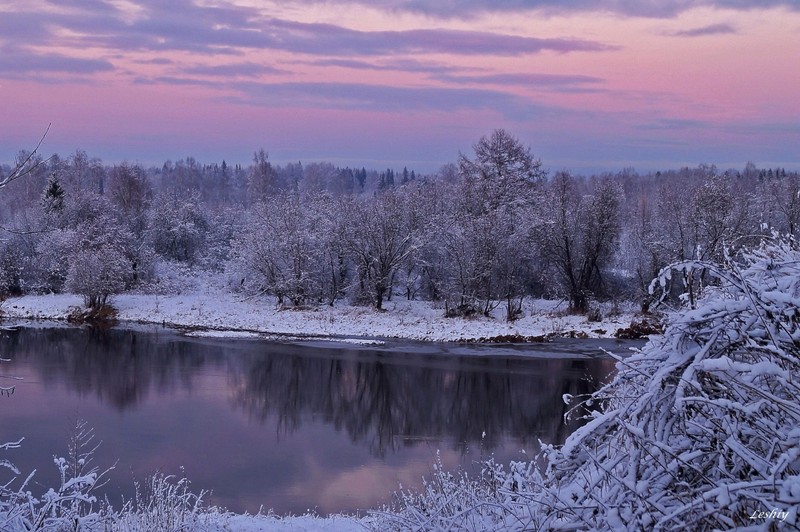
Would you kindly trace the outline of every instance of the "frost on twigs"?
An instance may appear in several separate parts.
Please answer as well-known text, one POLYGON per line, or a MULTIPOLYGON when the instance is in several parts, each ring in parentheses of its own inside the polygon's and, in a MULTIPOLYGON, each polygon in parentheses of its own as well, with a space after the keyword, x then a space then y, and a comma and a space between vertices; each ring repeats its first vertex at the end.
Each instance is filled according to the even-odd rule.
POLYGON ((653 339, 633 357, 619 361, 615 379, 592 397, 603 405, 560 449, 549 448, 545 487, 531 495, 536 504, 549 508, 542 523, 556 528, 569 523, 592 528, 703 529, 764 526, 764 520, 751 519, 755 512, 784 511, 783 524, 797 524, 797 506, 800 500, 800 410, 795 399, 800 395, 800 252, 793 241, 775 240, 736 258, 728 257, 724 265, 694 262, 675 265, 672 269, 701 268, 718 280, 691 309, 672 313, 664 336, 653 339))
POLYGON ((397 509, 377 515, 380 527, 421 529, 628 530, 688 530, 797 528, 800 503, 800 315, 800 251, 794 241, 775 239, 754 250, 726 259, 724 264, 692 262, 718 281, 709 284, 693 309, 678 310, 669 315, 664 335, 654 337, 631 357, 619 359, 614 380, 576 406, 587 413, 586 424, 573 433, 562 447, 545 446, 541 458, 544 468, 516 463, 507 471, 495 467, 488 480, 474 481, 440 474, 416 496, 404 494, 397 509))
POLYGON ((149 477, 144 485, 136 484, 136 494, 134 500, 129 502, 119 512, 110 512, 113 529, 122 532, 136 532, 154 530, 177 531, 194 531, 219 530, 213 525, 215 516, 225 514, 220 509, 204 506, 203 501, 206 491, 191 492, 189 479, 156 473, 149 477))
MULTIPOLYGON (((54 462, 59 473, 58 487, 47 490, 43 495, 36 497, 31 490, 36 484, 33 480, 35 470, 17 485, 18 470, 12 466, 5 465, 16 476, 0 486, 0 530, 6 531, 61 530, 102 530, 103 516, 93 492, 105 484, 104 475, 114 468, 101 471, 90 463, 100 443, 95 443, 93 429, 84 421, 77 421, 69 440, 66 457, 54 457, 54 462)), ((16 448, 22 441, 4 445, 0 448, 16 448)))

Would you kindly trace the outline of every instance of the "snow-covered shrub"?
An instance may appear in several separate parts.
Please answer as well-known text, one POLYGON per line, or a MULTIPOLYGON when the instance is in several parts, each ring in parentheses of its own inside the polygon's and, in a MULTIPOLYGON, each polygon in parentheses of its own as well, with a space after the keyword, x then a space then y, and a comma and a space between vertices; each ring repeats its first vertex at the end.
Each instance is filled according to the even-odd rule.
POLYGON ((184 262, 163 260, 157 260, 152 267, 152 276, 148 281, 139 285, 138 291, 146 294, 169 295, 176 295, 200 291, 204 283, 208 281, 207 277, 202 275, 198 270, 184 262))
POLYGON ((525 524, 530 522, 530 517, 522 520, 508 504, 509 499, 508 492, 519 492, 520 480, 529 476, 532 463, 513 462, 508 470, 491 459, 483 463, 480 476, 475 477, 463 470, 453 473, 445 470, 437 453, 431 480, 423 479, 422 490, 401 490, 395 494, 395 501, 388 506, 371 512, 373 519, 365 523, 370 529, 378 531, 433 530, 476 530, 525 529, 525 524))
POLYGON ((93 249, 89 248, 76 251, 71 256, 65 284, 65 288, 70 292, 83 296, 85 306, 94 309, 98 309, 106 305, 109 297, 122 291, 132 274, 130 261, 118 250, 109 245, 103 245, 93 249))
POLYGON ((216 508, 210 508, 203 505, 204 491, 196 494, 190 490, 190 482, 185 478, 179 478, 161 473, 156 473, 149 477, 144 486, 137 484, 134 500, 118 512, 109 512, 109 522, 114 524, 108 529, 120 532, 169 531, 190 531, 219 530, 216 524, 220 514, 216 508))
MULTIPOLYGON (((13 485, 20 473, 9 461, 0 460, 0 466, 11 471, 14 477, 0 485, 0 530, 13 532, 20 531, 105 530, 103 510, 97 505, 97 499, 92 492, 103 484, 103 472, 91 465, 93 455, 98 446, 94 441, 94 431, 83 421, 78 421, 70 438, 66 457, 55 457, 54 462, 59 472, 59 484, 57 488, 50 488, 42 495, 37 497, 30 490, 35 485, 32 472, 19 486, 13 485)), ((21 441, 8 444, 0 445, 0 450, 12 449, 20 446, 21 441)))
POLYGON ((511 472, 495 475, 502 486, 496 495, 485 495, 458 507, 441 503, 465 497, 464 490, 474 492, 474 486, 461 483, 435 493, 426 492, 394 513, 381 515, 381 526, 422 529, 458 527, 481 528, 624 530, 705 530, 739 528, 798 527, 797 509, 800 504, 800 364, 800 252, 793 241, 774 240, 721 265, 696 261, 679 263, 663 271, 657 282, 666 289, 671 270, 703 269, 719 283, 708 287, 694 309, 685 309, 671 313, 664 336, 654 338, 631 357, 619 359, 614 380, 577 405, 588 410, 587 423, 573 433, 562 447, 545 446, 542 456, 544 470, 513 463, 511 472), (483 520, 465 518, 471 512, 483 520))
POLYGON ((543 522, 555 526, 569 522, 589 528, 664 528, 709 529, 764 525, 763 521, 749 519, 756 512, 786 511, 785 523, 797 523, 797 506, 800 500, 800 410, 795 403, 800 391, 800 253, 793 242, 775 241, 735 260, 728 256, 724 265, 686 261, 663 271, 658 281, 665 287, 671 270, 702 269, 719 280, 719 286, 708 289, 696 309, 674 312, 663 337, 655 339, 633 357, 619 361, 617 377, 590 399, 603 407, 591 413, 589 423, 575 432, 561 449, 548 449, 548 468, 541 492, 531 494, 536 503, 551 508, 543 522))
MULTIPOLYGON (((151 475, 143 486, 136 483, 134 500, 126 502, 119 510, 113 508, 108 500, 100 500, 93 493, 105 484, 104 475, 111 470, 101 471, 92 465, 93 456, 100 444, 95 443, 94 432, 85 421, 78 421, 69 440, 66 456, 53 458, 59 473, 58 487, 46 489, 39 497, 32 490, 39 487, 34 480, 35 471, 20 481, 20 471, 8 460, 0 459, 0 473, 11 472, 12 479, 0 478, 0 531, 9 532, 51 531, 55 532, 68 531, 94 532, 209 531, 231 530, 224 523, 232 515, 223 510, 203 505, 204 491, 193 492, 187 479, 159 473, 151 475)), ((21 446, 21 441, 0 444, 0 451, 12 450, 21 446)))

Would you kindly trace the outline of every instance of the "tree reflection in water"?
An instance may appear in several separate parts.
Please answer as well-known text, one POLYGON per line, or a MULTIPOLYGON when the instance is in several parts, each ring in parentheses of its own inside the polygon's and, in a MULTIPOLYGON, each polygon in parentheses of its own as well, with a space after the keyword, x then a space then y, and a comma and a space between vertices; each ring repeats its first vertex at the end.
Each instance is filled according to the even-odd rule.
POLYGON ((447 439, 458 445, 480 443, 490 451, 503 436, 511 436, 523 442, 561 442, 574 427, 565 425, 563 394, 589 393, 614 366, 606 359, 525 359, 458 357, 450 358, 354 350, 331 350, 331 356, 288 354, 286 346, 266 353, 242 372, 231 374, 235 402, 255 418, 264 420, 276 415, 281 432, 295 431, 308 417, 320 418, 346 432, 354 442, 366 442, 375 455, 381 456, 401 445, 413 445, 418 441, 447 439))
POLYGON ((366 443, 378 457, 400 446, 428 440, 450 440, 455 446, 479 443, 491 451, 501 437, 510 436, 522 442, 561 442, 575 427, 564 424, 563 394, 589 393, 614 366, 608 359, 534 359, 418 354, 362 349, 274 344, 259 342, 229 342, 182 338, 173 333, 149 334, 123 329, 77 331, 59 328, 16 332, 3 340, 13 360, 39 359, 40 377, 46 383, 60 382, 81 394, 92 394, 118 410, 132 409, 150 394, 168 394, 177 389, 191 390, 198 371, 210 365, 227 374, 230 398, 253 418, 263 422, 272 416, 277 417, 279 434, 291 434, 308 419, 321 420, 345 431, 354 442, 366 443), (42 344, 47 345, 46 354, 42 359, 42 344))
MULTIPOLYGON (((0 352, 13 360, 4 364, 7 373, 25 377, 14 396, 0 403, 0 423, 27 438, 15 461, 25 471, 42 468, 41 479, 52 453, 63 450, 69 418, 84 417, 104 441, 97 463, 119 463, 110 491, 129 497, 130 473, 142 478, 159 467, 173 473, 181 465, 197 486, 214 490, 214 502, 238 511, 256 511, 263 504, 280 512, 353 510, 384 502, 401 480, 406 487, 427 473, 438 448, 448 467, 476 460, 476 451, 493 452, 502 460, 519 458, 519 449, 536 450, 538 440, 560 443, 574 427, 563 424, 563 394, 588 393, 614 367, 611 359, 567 358, 562 353, 577 349, 595 352, 585 344, 561 345, 561 358, 514 358, 494 348, 472 348, 472 356, 458 356, 454 347, 395 342, 383 348, 350 347, 329 343, 295 345, 256 341, 187 338, 163 329, 94 331, 74 328, 24 329, 0 337, 0 352)), ((524 354, 537 347, 518 348, 524 354)))
POLYGON ((47 384, 61 383, 81 394, 93 394, 104 403, 122 411, 134 408, 151 393, 170 393, 177 388, 191 389, 195 371, 211 362, 220 364, 220 357, 210 357, 209 349, 198 349, 189 342, 175 341, 175 335, 144 334, 133 330, 119 329, 102 329, 47 328, 29 330, 23 329, 9 333, 3 340, 4 351, 15 362, 28 362, 36 367, 40 378, 47 384))

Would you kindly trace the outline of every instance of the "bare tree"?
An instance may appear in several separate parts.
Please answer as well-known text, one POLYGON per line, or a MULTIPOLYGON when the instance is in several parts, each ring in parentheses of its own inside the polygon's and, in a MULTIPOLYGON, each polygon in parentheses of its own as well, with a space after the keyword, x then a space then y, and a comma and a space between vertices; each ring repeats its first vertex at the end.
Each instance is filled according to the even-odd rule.
POLYGON ((152 187, 144 171, 140 166, 124 163, 112 168, 108 176, 108 194, 113 204, 117 207, 130 228, 137 236, 141 236, 146 228, 146 217, 153 195, 152 187))
POLYGON ((275 195, 282 189, 278 174, 270 162, 266 151, 262 149, 254 154, 253 163, 247 178, 248 199, 251 205, 264 201, 270 197, 275 195))
POLYGON ((313 201, 309 198, 303 200, 298 192, 284 192, 263 202, 251 210, 246 231, 237 239, 234 252, 247 289, 255 292, 275 295, 281 306, 286 299, 294 306, 299 306, 309 300, 327 298, 331 305, 339 291, 339 281, 337 274, 341 257, 334 242, 329 239, 337 233, 335 218, 326 213, 325 198, 313 201))
POLYGON ((382 310, 384 300, 392 289, 395 272, 418 245, 417 236, 408 223, 409 206, 397 190, 388 190, 382 194, 365 201, 353 201, 350 213, 351 226, 347 241, 348 250, 354 259, 359 279, 359 298, 369 297, 374 303, 376 309, 382 310))
POLYGON ((38 152, 50 129, 50 124, 47 128, 39 141, 33 151, 25 153, 16 163, 14 167, 6 176, 0 179, 0 189, 4 188, 14 181, 15 181, 30 174, 43 165, 45 165, 49 159, 44 160, 38 157, 38 152))
POLYGON ((572 309, 584 313, 588 308, 589 298, 602 286, 603 270, 614 252, 620 232, 620 218, 619 213, 622 194, 620 187, 609 179, 598 183, 592 193, 580 195, 578 182, 566 172, 559 172, 551 183, 545 208, 547 213, 543 218, 548 221, 539 229, 539 237, 544 250, 549 254, 557 272, 558 278, 568 295, 572 309))
POLYGON ((518 139, 503 129, 497 129, 489 137, 483 137, 473 146, 474 159, 460 153, 458 169, 460 178, 457 205, 451 225, 459 227, 445 237, 446 256, 451 267, 450 272, 451 288, 457 288, 460 312, 479 311, 486 316, 501 302, 506 302, 506 318, 512 320, 519 315, 525 282, 524 278, 530 267, 532 248, 530 237, 534 199, 546 174, 539 159, 534 158, 529 147, 525 147, 518 139))

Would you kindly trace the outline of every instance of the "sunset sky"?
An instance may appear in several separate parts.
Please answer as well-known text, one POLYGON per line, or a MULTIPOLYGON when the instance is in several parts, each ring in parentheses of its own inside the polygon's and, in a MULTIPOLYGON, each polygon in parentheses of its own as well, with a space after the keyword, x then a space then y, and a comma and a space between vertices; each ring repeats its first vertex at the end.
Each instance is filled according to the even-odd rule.
POLYGON ((51 122, 42 152, 68 155, 79 148, 110 163, 126 161, 153 164, 193 156, 201 162, 250 162, 254 151, 264 147, 274 162, 327 160, 342 166, 392 167, 432 172, 495 128, 506 128, 532 149, 548 168, 589 172, 630 167, 642 170, 712 163, 722 168, 743 167, 745 162, 800 170, 800 0, 605 0, 467 0, 259 1, 175 0, 0 0, 0 162, 10 163, 18 150, 33 147, 51 122))

